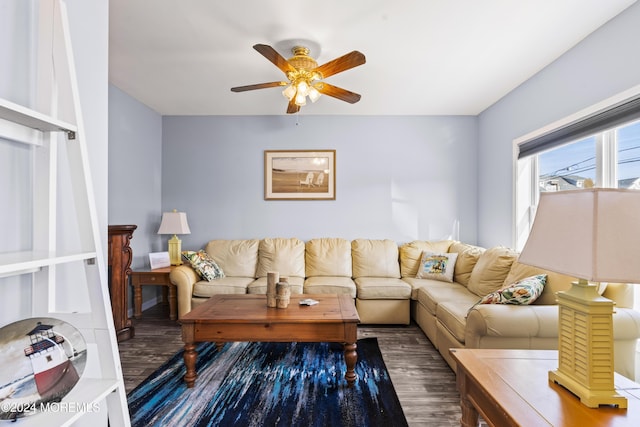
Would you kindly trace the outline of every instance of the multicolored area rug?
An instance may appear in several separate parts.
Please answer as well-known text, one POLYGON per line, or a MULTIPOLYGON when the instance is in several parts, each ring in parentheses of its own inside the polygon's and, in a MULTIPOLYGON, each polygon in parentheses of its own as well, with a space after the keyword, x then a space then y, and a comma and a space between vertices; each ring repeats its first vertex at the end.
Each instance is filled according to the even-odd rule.
POLYGON ((344 379, 345 367, 341 345, 325 343, 227 343, 220 352, 213 343, 203 343, 198 346, 197 378, 195 388, 187 389, 183 379, 185 372, 181 350, 127 396, 132 426, 359 426, 407 426, 407 422, 380 352, 376 337, 358 340, 357 380, 353 388, 348 388, 344 379))

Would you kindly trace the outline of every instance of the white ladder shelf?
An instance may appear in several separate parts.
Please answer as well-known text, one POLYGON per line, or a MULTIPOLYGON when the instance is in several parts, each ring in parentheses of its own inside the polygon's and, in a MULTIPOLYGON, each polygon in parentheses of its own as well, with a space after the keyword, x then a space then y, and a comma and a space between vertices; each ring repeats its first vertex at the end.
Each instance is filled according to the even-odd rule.
POLYGON ((74 388, 62 399, 73 409, 40 413, 17 419, 16 426, 46 426, 96 425, 96 420, 112 427, 130 426, 130 421, 108 290, 106 258, 103 251, 84 131, 65 5, 62 0, 39 0, 38 37, 38 56, 37 103, 46 114, 0 98, 0 143, 22 153, 26 148, 32 161, 29 171, 23 171, 33 181, 30 212, 19 212, 15 217, 29 217, 32 231, 26 250, 12 252, 0 247, 0 279, 18 284, 20 293, 29 294, 32 309, 22 317, 52 317, 68 322, 81 332, 87 345, 87 363, 83 374, 74 388), (65 112, 69 122, 58 118, 65 112), (43 66, 54 61, 55 65, 43 66))

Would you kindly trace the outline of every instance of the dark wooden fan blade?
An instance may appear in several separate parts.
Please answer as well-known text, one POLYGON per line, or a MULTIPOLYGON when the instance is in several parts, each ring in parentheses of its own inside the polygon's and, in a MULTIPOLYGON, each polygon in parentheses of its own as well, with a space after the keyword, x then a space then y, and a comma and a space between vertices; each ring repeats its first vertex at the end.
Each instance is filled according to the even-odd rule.
POLYGON ((353 51, 349 53, 324 64, 318 67, 313 70, 320 73, 323 79, 324 78, 355 67, 364 64, 366 61, 365 56, 361 52, 353 51))
POLYGON ((358 94, 327 83, 322 82, 314 85, 315 88, 321 93, 341 100, 352 104, 356 103, 361 99, 361 95, 358 94))
POLYGON ((231 91, 236 92, 240 92, 253 90, 266 88, 286 86, 288 83, 280 81, 278 82, 273 82, 257 84, 235 87, 231 88, 231 91))
POLYGON ((292 101, 289 101, 287 109, 287 114, 292 114, 296 113, 300 110, 300 106, 296 105, 294 100, 290 100, 292 101))
POLYGON ((252 47, 261 54, 267 59, 275 65, 286 74, 288 72, 292 72, 296 70, 292 65, 273 48, 271 46, 262 44, 257 44, 252 47))

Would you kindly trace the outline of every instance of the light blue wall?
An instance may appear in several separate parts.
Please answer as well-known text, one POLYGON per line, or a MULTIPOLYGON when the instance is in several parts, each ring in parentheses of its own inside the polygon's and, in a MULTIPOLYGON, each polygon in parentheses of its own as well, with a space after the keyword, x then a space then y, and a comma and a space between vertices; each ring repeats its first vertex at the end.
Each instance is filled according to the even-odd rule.
POLYGON ((33 75, 29 72, 31 65, 32 58, 30 46, 32 41, 31 31, 33 18, 36 16, 32 2, 28 2, 16 0, 6 0, 0 2, 0 97, 7 100, 23 105, 30 105, 32 93, 30 80, 33 75))
POLYGON ((132 268, 149 268, 148 253, 167 250, 161 247, 160 236, 156 235, 161 215, 162 119, 160 115, 110 84, 109 92, 109 225, 135 224, 138 228, 134 231, 131 246, 133 254, 132 268))
POLYGON ((474 243, 476 239, 477 118, 473 117, 430 117, 284 116, 227 117, 163 117, 162 210, 178 209, 187 213, 192 234, 183 236, 183 249, 199 249, 211 238, 297 237, 304 240, 316 237, 373 238, 389 238, 400 243, 417 239, 437 239, 449 237, 458 223, 461 240, 474 243), (336 149, 336 201, 264 201, 264 150, 336 149))
POLYGON ((571 50, 485 111, 479 117, 479 182, 478 243, 483 246, 502 245, 513 246, 512 226, 513 182, 512 170, 513 140, 530 132, 577 112, 634 86, 640 84, 640 56, 638 50, 640 39, 640 3, 636 3, 592 34, 571 50))
MULTIPOLYGON (((33 222, 30 214, 33 204, 30 195, 32 186, 31 173, 33 161, 30 147, 24 144, 0 139, 0 199, 2 203, 0 210, 0 223, 3 229, 0 244, 0 252, 24 251, 31 249, 33 222)), ((32 97, 30 68, 34 57, 30 48, 32 37, 31 33, 32 23, 35 16, 34 8, 31 2, 13 1, 0 1, 0 98, 22 105, 31 106, 32 97)), ((6 287, 0 278, 0 295, 6 287)))

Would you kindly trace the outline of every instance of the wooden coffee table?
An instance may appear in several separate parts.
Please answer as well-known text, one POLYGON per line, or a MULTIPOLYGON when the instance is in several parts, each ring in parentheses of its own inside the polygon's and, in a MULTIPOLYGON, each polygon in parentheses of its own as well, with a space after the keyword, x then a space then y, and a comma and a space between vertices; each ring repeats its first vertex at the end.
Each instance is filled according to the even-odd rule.
POLYGON ((183 316, 180 320, 184 345, 184 361, 186 368, 184 379, 188 388, 193 388, 197 375, 195 367, 197 358, 196 343, 203 342, 214 342, 220 345, 225 342, 236 341, 261 342, 337 342, 343 344, 346 369, 345 377, 348 386, 352 386, 356 379, 355 366, 357 359, 357 325, 360 321, 352 298, 348 295, 292 295, 289 306, 285 309, 271 308, 267 307, 266 295, 237 294, 235 295, 215 295, 183 316), (301 306, 298 301, 307 298, 316 299, 320 303, 312 306, 301 306))

